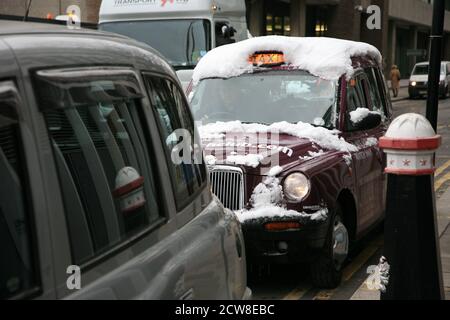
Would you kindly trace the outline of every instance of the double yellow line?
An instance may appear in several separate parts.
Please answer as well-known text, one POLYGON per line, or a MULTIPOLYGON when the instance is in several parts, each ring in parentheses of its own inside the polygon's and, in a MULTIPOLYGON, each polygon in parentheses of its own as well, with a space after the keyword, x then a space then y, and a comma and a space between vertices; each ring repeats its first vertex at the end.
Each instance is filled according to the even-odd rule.
MULTIPOLYGON (((362 252, 348 265, 344 268, 343 273, 342 282, 343 284, 349 281, 357 271, 359 271, 366 263, 376 252, 383 244, 383 237, 384 236, 380 235, 373 240, 372 240, 362 252)), ((283 298, 283 300, 300 300, 311 288, 311 286, 302 286, 294 289, 283 298)), ((339 289, 339 288, 336 289, 319 291, 312 300, 330 300, 333 296, 339 289)))
POLYGON ((438 168, 435 173, 436 180, 435 181, 435 189, 436 191, 440 189, 447 181, 450 181, 450 171, 447 173, 441 176, 450 166, 450 160, 448 160, 445 164, 438 168))
MULTIPOLYGON (((361 269, 364 265, 375 253, 382 245, 382 236, 379 236, 369 244, 343 271, 343 284, 350 280, 357 271, 361 269)), ((450 167, 450 159, 435 171, 435 191, 439 190, 447 181, 450 181, 450 170, 445 174, 444 174, 450 167)), ((302 287, 298 287, 293 290, 284 297, 283 300, 299 300, 312 288, 309 286, 302 287)), ((323 290, 318 292, 313 299, 316 300, 330 300, 339 288, 332 290, 323 290)))

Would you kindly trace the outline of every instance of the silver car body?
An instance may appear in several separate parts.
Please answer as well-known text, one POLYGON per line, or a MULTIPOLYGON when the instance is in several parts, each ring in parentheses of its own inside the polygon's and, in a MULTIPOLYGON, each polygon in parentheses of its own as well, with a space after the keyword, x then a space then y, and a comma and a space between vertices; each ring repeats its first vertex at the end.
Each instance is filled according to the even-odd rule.
POLYGON ((167 163, 162 144, 142 78, 142 71, 166 77, 180 87, 175 72, 161 56, 149 47, 127 38, 105 33, 34 24, 0 21, 0 90, 14 97, 20 120, 20 129, 25 157, 29 198, 28 206, 33 217, 31 227, 34 236, 31 247, 35 256, 37 280, 34 289, 22 293, 16 298, 61 299, 235 299, 250 298, 251 292, 246 286, 246 270, 244 245, 240 226, 233 213, 226 210, 212 194, 209 182, 183 210, 177 211, 171 184, 168 178, 167 163), (31 80, 37 70, 84 68, 95 70, 106 66, 132 71, 141 87, 142 101, 153 147, 154 157, 158 165, 162 207, 165 208, 160 219, 144 232, 129 239, 81 267, 81 290, 70 290, 67 285, 69 275, 67 271, 73 262, 60 181, 45 123, 37 102, 36 91, 31 80))

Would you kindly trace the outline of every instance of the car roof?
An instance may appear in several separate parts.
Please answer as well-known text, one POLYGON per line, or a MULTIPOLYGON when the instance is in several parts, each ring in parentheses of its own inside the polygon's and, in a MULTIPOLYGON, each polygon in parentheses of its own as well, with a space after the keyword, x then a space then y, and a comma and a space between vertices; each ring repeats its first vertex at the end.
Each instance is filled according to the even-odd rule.
MULTIPOLYGON (((36 23, 0 20, 0 56, 12 56, 19 66, 28 70, 43 68, 60 68, 65 66, 108 65, 127 66, 139 69, 171 75, 178 82, 175 71, 160 53, 149 46, 145 44, 118 34, 87 29, 70 29, 64 26, 42 23, 36 23)), ((0 77, 2 77, 2 70, 0 70, 0 77)))
POLYGON ((38 33, 43 33, 52 34, 63 33, 92 34, 98 34, 101 32, 95 30, 87 29, 70 29, 66 26, 48 23, 42 23, 24 22, 9 20, 0 20, 0 36, 9 35, 29 34, 38 33))
MULTIPOLYGON (((429 62, 419 62, 421 63, 417 63, 416 66, 420 66, 429 65, 429 62)), ((441 64, 446 64, 450 63, 449 61, 441 61, 441 64)))

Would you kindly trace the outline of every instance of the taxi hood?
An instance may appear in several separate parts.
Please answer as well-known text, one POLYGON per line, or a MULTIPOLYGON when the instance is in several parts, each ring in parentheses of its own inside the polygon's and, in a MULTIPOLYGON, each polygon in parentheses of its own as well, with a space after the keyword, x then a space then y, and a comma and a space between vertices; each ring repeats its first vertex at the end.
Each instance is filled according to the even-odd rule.
POLYGON ((282 123, 269 126, 254 124, 248 125, 237 122, 226 123, 220 123, 212 129, 210 125, 204 126, 199 128, 207 164, 211 165, 222 164, 242 166, 246 172, 263 175, 276 166, 288 167, 292 165, 297 165, 305 161, 330 153, 338 151, 347 152, 353 151, 354 146, 346 142, 337 131, 313 126, 308 124, 298 124, 282 123))

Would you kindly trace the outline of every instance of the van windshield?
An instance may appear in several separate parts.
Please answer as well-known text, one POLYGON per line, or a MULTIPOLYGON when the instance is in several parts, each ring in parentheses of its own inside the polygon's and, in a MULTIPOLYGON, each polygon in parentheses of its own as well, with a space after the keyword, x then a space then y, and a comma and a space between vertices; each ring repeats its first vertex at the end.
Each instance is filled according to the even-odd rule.
POLYGON ((101 30, 112 32, 124 35, 145 43, 157 50, 166 58, 175 69, 183 69, 194 68, 197 63, 211 48, 210 40, 211 28, 209 20, 194 19, 196 20, 168 20, 146 21, 133 21, 105 23, 100 25, 101 30))
MULTIPOLYGON (((413 75, 428 75, 429 69, 429 65, 427 64, 425 65, 416 65, 416 66, 413 72, 413 75)), ((445 74, 445 66, 443 63, 441 66, 441 74, 445 74)))

